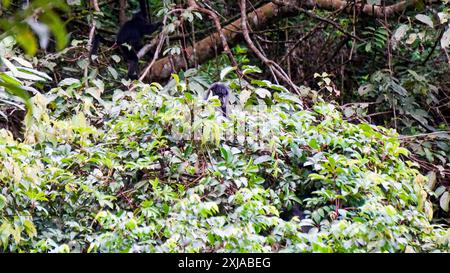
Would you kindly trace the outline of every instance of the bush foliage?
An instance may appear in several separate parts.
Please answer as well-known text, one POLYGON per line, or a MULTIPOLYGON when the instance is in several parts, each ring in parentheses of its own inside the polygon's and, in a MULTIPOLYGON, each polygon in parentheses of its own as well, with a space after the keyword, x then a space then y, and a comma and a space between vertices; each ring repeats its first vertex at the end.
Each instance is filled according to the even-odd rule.
POLYGON ((403 158, 409 152, 401 146, 394 131, 364 123, 354 124, 347 122, 332 104, 320 103, 308 109, 281 87, 261 80, 241 86, 235 81, 229 82, 236 92, 229 119, 223 118, 216 110, 218 99, 202 100, 201 85, 187 85, 175 77, 175 86, 163 88, 157 84, 140 85, 132 92, 115 91, 112 102, 101 101, 103 109, 92 108, 92 101, 82 99, 75 87, 80 84, 74 79, 68 79, 46 95, 37 94, 32 98, 34 123, 27 129, 24 142, 15 141, 8 131, 0 129, 0 250, 8 252, 365 252, 450 251, 450 230, 430 223, 434 212, 428 198, 427 178, 421 175, 413 164, 403 158), (304 217, 294 217, 287 221, 280 217, 281 212, 290 210, 294 205, 301 208, 304 217), (57 111, 62 101, 73 113, 57 111))

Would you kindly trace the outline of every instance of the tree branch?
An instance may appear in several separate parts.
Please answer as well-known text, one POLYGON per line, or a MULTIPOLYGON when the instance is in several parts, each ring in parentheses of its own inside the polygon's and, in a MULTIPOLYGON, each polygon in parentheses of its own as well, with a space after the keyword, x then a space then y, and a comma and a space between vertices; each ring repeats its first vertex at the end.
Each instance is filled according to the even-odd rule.
POLYGON ((263 63, 266 64, 273 73, 292 88, 295 92, 299 94, 299 89, 292 81, 282 68, 277 64, 273 61, 267 58, 254 44, 250 37, 247 25, 246 1, 246 0, 240 0, 241 10, 241 26, 244 38, 248 46, 263 63))

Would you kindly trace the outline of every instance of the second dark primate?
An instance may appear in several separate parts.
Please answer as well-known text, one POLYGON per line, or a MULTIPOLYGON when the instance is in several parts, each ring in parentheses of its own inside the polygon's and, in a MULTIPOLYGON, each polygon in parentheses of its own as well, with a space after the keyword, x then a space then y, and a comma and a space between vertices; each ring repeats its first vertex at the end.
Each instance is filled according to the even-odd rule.
MULTIPOLYGON (((290 209, 288 209, 284 208, 280 214, 280 218, 284 220, 285 221, 289 221, 294 217, 298 217, 299 221, 300 220, 306 219, 306 214, 298 203, 294 203, 290 209)), ((305 224, 301 226, 301 228, 302 232, 307 233, 308 233, 311 228, 313 228, 313 224, 312 223, 309 225, 305 224)))
POLYGON ((301 209, 300 205, 298 203, 294 203, 291 208, 292 209, 285 209, 281 212, 280 217, 282 219, 286 221, 288 221, 292 219, 292 218, 296 216, 300 219, 303 219, 304 217, 304 213, 301 209))
POLYGON ((221 103, 221 105, 220 109, 224 117, 227 117, 228 113, 228 103, 230 92, 229 88, 224 84, 222 83, 217 82, 213 84, 212 84, 208 90, 206 92, 205 98, 203 99, 207 100, 211 92, 212 92, 213 97, 214 95, 218 97, 221 103))
POLYGON ((120 46, 120 49, 124 58, 128 64, 128 77, 133 80, 138 78, 139 69, 138 64, 138 58, 137 53, 141 47, 141 42, 142 38, 146 35, 150 35, 161 27, 162 23, 158 22, 153 24, 149 22, 149 15, 147 7, 147 4, 145 0, 139 0, 140 7, 140 11, 138 13, 134 14, 132 18, 123 25, 118 32, 116 40, 116 44, 120 46))

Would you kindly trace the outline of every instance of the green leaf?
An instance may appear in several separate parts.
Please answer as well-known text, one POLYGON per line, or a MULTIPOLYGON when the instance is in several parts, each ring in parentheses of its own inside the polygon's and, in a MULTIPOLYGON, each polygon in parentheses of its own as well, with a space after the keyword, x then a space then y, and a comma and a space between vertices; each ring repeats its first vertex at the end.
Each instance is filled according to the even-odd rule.
POLYGON ((449 47, 450 43, 450 28, 449 26, 442 36, 441 41, 440 39, 441 46, 442 48, 446 48, 449 47))
POLYGON ((6 206, 7 200, 5 196, 0 194, 0 211, 6 206))
POLYGON ((259 67, 255 66, 252 66, 247 65, 243 66, 242 74, 243 73, 245 75, 253 73, 262 73, 262 71, 259 67))
POLYGON ((272 161, 272 157, 268 155, 265 155, 261 156, 255 159, 254 164, 254 165, 258 165, 262 163, 272 161))
POLYGON ((10 4, 10 0, 1 0, 1 4, 5 10, 6 9, 8 8, 10 4))
POLYGON ((79 79, 71 78, 67 78, 63 79, 63 80, 59 82, 58 86, 62 86, 60 87, 66 86, 70 86, 74 85, 77 86, 81 86, 81 83, 79 79))
POLYGON ((257 88, 255 91, 255 92, 258 96, 262 98, 271 97, 271 92, 264 88, 257 88))
POLYGON ((52 78, 45 73, 43 72, 38 71, 34 69, 26 67, 20 67, 16 69, 23 72, 31 75, 36 76, 36 81, 41 81, 52 80, 52 78))
POLYGON ((187 92, 184 92, 184 95, 187 102, 191 103, 195 101, 194 97, 191 93, 187 92))
POLYGON ((308 142, 310 143, 308 143, 310 147, 314 149, 318 149, 320 148, 316 139, 314 138, 313 138, 308 142))
POLYGON ((28 29, 23 29, 25 30, 19 30, 15 37, 17 42, 21 45, 23 49, 25 49, 26 54, 30 55, 32 56, 36 54, 38 48, 37 43, 37 41, 32 31, 28 29))
POLYGON ((37 232, 36 228, 32 221, 28 220, 24 220, 24 224, 25 230, 28 235, 28 236, 32 237, 36 236, 37 232))
POLYGON ((416 19, 432 28, 433 28, 434 25, 432 20, 429 16, 422 14, 417 14, 415 17, 416 19))
POLYGON ((239 102, 243 105, 247 102, 250 97, 252 93, 248 89, 244 89, 244 91, 243 89, 239 95, 239 102))
POLYGON ((222 70, 220 73, 220 80, 223 81, 227 75, 231 72, 236 70, 238 68, 236 67, 227 67, 223 69, 222 70))
POLYGON ((61 50, 67 45, 68 41, 68 37, 65 29, 65 25, 64 24, 56 13, 50 10, 40 15, 40 20, 48 26, 52 32, 56 40, 56 46, 57 50, 61 50))
POLYGON ((112 77, 116 80, 118 79, 118 73, 113 67, 109 66, 107 68, 109 73, 110 73, 112 77))
MULTIPOLYGON (((16 96, 23 100, 27 108, 27 113, 25 117, 25 122, 26 126, 30 126, 31 124, 31 118, 33 107, 31 101, 30 96, 26 90, 25 90, 20 86, 6 82, 2 80, 0 80, 0 86, 3 86, 7 92, 14 96, 16 96)), ((5 73, 0 73, 0 75, 3 74, 5 73)))
POLYGON ((137 226, 137 224, 136 220, 132 219, 131 219, 127 221, 125 225, 126 228, 130 230, 134 230, 137 226))
POLYGON ((450 195, 448 191, 446 191, 441 197, 439 202, 440 206, 443 210, 447 212, 449 211, 450 195))
POLYGON ((397 212, 395 208, 391 205, 389 205, 385 207, 385 209, 386 213, 390 216, 393 216, 397 214, 397 212))

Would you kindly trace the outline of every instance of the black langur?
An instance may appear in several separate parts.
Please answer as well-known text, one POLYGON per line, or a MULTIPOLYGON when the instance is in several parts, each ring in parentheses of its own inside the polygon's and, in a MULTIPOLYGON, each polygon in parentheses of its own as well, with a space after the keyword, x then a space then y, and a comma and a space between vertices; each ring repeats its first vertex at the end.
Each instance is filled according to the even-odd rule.
POLYGON ((117 35, 116 44, 119 45, 123 56, 127 60, 128 66, 128 77, 133 80, 138 78, 138 58, 137 53, 141 47, 141 40, 145 35, 149 35, 158 30, 162 25, 161 21, 153 24, 149 22, 149 16, 146 1, 140 0, 140 10, 138 13, 134 14, 132 18, 123 25, 120 29, 117 35))
MULTIPOLYGON (((280 218, 284 220, 285 221, 289 221, 293 218, 296 217, 300 220, 306 219, 306 215, 304 211, 301 206, 297 203, 294 203, 290 209, 284 208, 280 214, 280 218)), ((313 228, 313 224, 306 224, 306 223, 300 227, 303 233, 308 233, 311 228, 313 228)))
POLYGON ((230 92, 228 86, 222 83, 218 82, 217 82, 213 84, 212 84, 208 90, 206 92, 204 99, 207 100, 211 92, 212 92, 212 96, 216 96, 220 99, 221 105, 220 109, 224 117, 228 117, 228 103, 230 92))
POLYGON ((288 221, 292 219, 292 218, 296 216, 300 218, 298 219, 304 219, 304 213, 298 203, 294 203, 291 208, 292 209, 283 209, 283 210, 280 215, 280 218, 286 221, 288 221))
POLYGON ((159 22, 154 24, 148 23, 144 12, 138 12, 128 21, 122 26, 117 35, 116 44, 119 45, 123 56, 127 60, 128 66, 128 77, 133 80, 138 78, 138 58, 137 53, 141 47, 141 41, 144 35, 150 35, 161 27, 162 23, 159 22))
MULTIPOLYGON (((119 46, 123 57, 127 61, 128 67, 128 78, 133 80, 138 79, 138 74, 139 70, 137 53, 142 48, 141 41, 145 35, 150 35, 162 26, 162 22, 154 23, 150 23, 148 19, 149 17, 146 0, 139 0, 140 7, 140 11, 134 14, 132 18, 123 24, 123 26, 118 31, 115 44, 119 46)), ((96 54, 99 47, 100 42, 104 42, 106 41, 98 34, 94 37, 91 50, 90 55, 96 54)))

